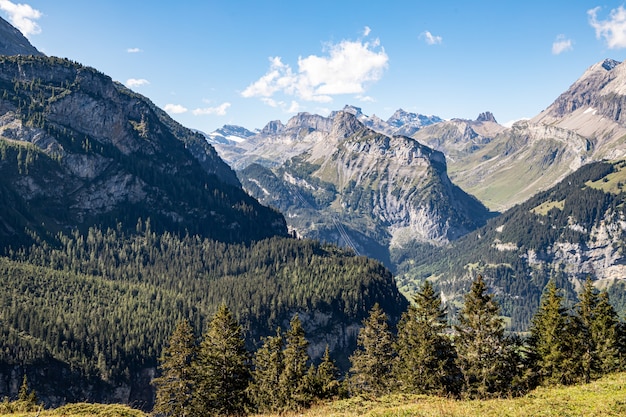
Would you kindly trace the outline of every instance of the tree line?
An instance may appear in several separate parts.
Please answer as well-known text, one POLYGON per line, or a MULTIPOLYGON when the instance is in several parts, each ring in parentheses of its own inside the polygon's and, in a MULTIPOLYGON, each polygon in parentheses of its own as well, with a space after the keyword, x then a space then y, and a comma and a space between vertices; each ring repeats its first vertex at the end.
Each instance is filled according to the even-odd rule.
POLYGON ((350 370, 341 377, 327 350, 320 363, 315 366, 306 352, 308 344, 298 316, 293 317, 285 334, 278 327, 275 335, 264 338, 263 345, 252 354, 245 350, 241 327, 225 305, 220 306, 199 343, 194 336, 193 329, 186 320, 179 323, 160 359, 160 376, 154 380, 157 397, 154 414, 169 416, 243 415, 252 412, 279 412, 303 410, 316 401, 347 396, 413 393, 480 399, 521 395, 540 385, 585 383, 609 373, 626 369, 626 325, 619 321, 605 291, 600 292, 587 280, 573 309, 566 309, 562 293, 553 280, 547 285, 527 335, 507 334, 500 309, 482 276, 477 275, 453 326, 449 323, 441 298, 429 281, 425 281, 394 330, 379 304, 373 306, 358 335, 357 348, 350 357, 350 370))

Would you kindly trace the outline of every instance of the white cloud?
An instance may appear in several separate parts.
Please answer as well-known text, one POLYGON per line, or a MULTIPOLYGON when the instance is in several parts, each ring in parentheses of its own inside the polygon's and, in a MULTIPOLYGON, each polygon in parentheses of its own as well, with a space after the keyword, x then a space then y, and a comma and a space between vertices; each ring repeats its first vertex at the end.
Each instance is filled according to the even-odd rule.
POLYGON ((573 44, 571 40, 566 38, 565 35, 562 34, 557 36, 556 40, 552 43, 552 54, 558 55, 564 52, 569 51, 573 49, 573 44))
POLYGON ((363 31, 363 36, 365 37, 369 36, 369 35, 371 32, 371 28, 369 26, 365 26, 364 30, 363 31))
POLYGON ((356 98, 363 102, 375 102, 375 99, 373 97, 369 96, 357 96, 356 98))
POLYGON ((621 48, 626 47, 626 9, 622 6, 620 6, 616 9, 611 9, 608 20, 598 20, 597 14, 600 9, 600 7, 588 10, 589 22, 591 26, 595 29, 597 39, 604 38, 607 44, 610 49, 621 48))
POLYGON ((295 101, 292 101, 289 107, 286 111, 288 113, 295 113, 299 112, 301 108, 299 103, 294 100, 295 101))
POLYGON ((144 52, 139 48, 128 48, 127 51, 129 53, 135 53, 144 52))
POLYGON ((232 105, 228 101, 216 107, 200 108, 195 109, 192 111, 193 115, 217 115, 222 116, 226 115, 226 110, 232 105))
MULTIPOLYGON (((367 83, 378 81, 387 67, 389 58, 376 39, 373 43, 361 42, 343 41, 337 44, 329 44, 327 48, 327 56, 320 56, 312 55, 298 59, 298 68, 296 72, 279 57, 270 57, 270 68, 266 74, 250 85, 240 94, 244 97, 261 97, 267 99, 278 93, 294 96, 303 100, 317 102, 332 102, 332 96, 342 94, 360 94, 365 91, 367 83)), ((268 105, 277 104, 268 100, 264 100, 268 105)))
POLYGON ((430 31, 425 31, 419 36, 424 39, 425 39, 425 42, 430 45, 441 44, 443 40, 441 36, 437 36, 433 35, 430 31))
POLYGON ((8 0, 0 0, 0 9, 8 14, 8 19, 10 23, 22 32, 26 36, 37 34, 41 33, 41 28, 35 21, 43 15, 40 11, 33 8, 29 5, 20 3, 16 4, 8 0))
POLYGON ((293 100, 289 104, 284 101, 278 101, 271 98, 265 97, 261 97, 261 101, 267 105, 274 108, 280 108, 283 112, 288 113, 296 113, 301 111, 301 106, 297 101, 293 100))
POLYGON ((179 104, 167 104, 163 107, 165 111, 171 114, 181 114, 185 113, 189 110, 183 106, 179 104))
POLYGON ((139 87, 150 84, 148 80, 144 79, 136 79, 132 78, 127 80, 125 84, 127 88, 132 88, 139 87))

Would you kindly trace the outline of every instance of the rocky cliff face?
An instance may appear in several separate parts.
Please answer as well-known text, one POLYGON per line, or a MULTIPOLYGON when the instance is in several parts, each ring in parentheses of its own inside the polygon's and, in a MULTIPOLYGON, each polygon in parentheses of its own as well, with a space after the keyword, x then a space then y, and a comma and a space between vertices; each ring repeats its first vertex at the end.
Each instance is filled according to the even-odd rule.
POLYGON ((562 94, 544 111, 531 120, 535 124, 552 125, 575 132, 589 139, 592 144, 594 160, 622 158, 626 153, 626 147, 621 139, 626 133, 626 114, 622 111, 626 106, 626 64, 611 59, 607 59, 590 67, 567 91, 562 94))
POLYGON ((33 46, 29 42, 20 31, 11 25, 4 19, 0 18, 0 55, 44 55, 33 46))
POLYGON ((95 70, 59 58, 21 57, 0 57, 0 140, 3 150, 0 166, 4 194, 11 197, 3 202, 6 210, 20 212, 15 217, 3 217, 4 242, 23 239, 24 226, 45 234, 98 224, 114 224, 118 221, 130 228, 140 218, 151 218, 155 227, 196 233, 222 240, 252 239, 286 233, 284 221, 278 213, 262 206, 243 192, 234 173, 218 156, 202 136, 178 125, 146 99, 134 93, 95 70))
MULTIPOLYGON (((482 204, 452 184, 447 175, 444 155, 425 146, 410 138, 401 136, 390 137, 367 128, 351 112, 337 112, 332 119, 313 121, 324 130, 311 130, 299 139, 300 143, 310 143, 309 149, 296 155, 270 171, 257 165, 241 171, 240 175, 245 188, 263 202, 277 207, 286 214, 290 227, 302 236, 313 237, 351 247, 358 253, 370 255, 389 264, 389 248, 417 241, 440 243, 455 239, 484 223, 489 214, 482 204)), ((298 125, 308 125, 301 119, 300 124, 290 121, 292 131, 298 125)))

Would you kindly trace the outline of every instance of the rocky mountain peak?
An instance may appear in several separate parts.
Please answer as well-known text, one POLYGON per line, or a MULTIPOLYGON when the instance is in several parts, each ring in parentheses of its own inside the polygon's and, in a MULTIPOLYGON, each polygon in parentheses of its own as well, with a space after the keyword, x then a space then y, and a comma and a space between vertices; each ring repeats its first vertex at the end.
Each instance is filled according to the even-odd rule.
MULTIPOLYGON (((626 128, 626 97, 626 64, 610 59, 606 59, 589 67, 581 77, 576 81, 543 112, 531 120, 535 123, 558 126, 575 132, 589 138, 599 140, 595 149, 601 149, 604 142, 611 142, 610 137, 617 139, 625 134, 626 128)), ((618 157, 613 150, 606 150, 611 153, 610 158, 618 157)), ((607 149, 613 147, 613 145, 607 145, 607 149)))
POLYGON ((480 113, 476 120, 476 122, 490 122, 497 123, 497 122, 493 114, 492 113, 487 111, 487 112, 480 113))
POLYGON ((362 110, 360 107, 358 107, 351 105, 345 105, 343 109, 341 110, 344 112, 350 113, 358 117, 363 115, 362 110))
POLYGON ((601 64, 602 68, 603 68, 608 71, 612 70, 614 68, 618 65, 620 64, 620 62, 612 59, 605 59, 601 64))
POLYGON ((331 135, 336 138, 346 138, 352 135, 361 130, 365 127, 358 119, 355 115, 348 112, 342 112, 337 112, 333 119, 333 124, 331 130, 331 135))
POLYGON ((289 129, 301 129, 303 128, 311 130, 324 131, 329 131, 331 124, 331 119, 315 114, 311 114, 306 112, 302 112, 292 117, 287 123, 286 128, 289 129))
POLYGON ((280 120, 274 120, 276 121, 271 121, 268 123, 266 125, 261 131, 262 136, 263 135, 268 135, 275 134, 283 130, 285 126, 283 124, 280 120))
POLYGON ((235 136, 239 138, 246 138, 255 135, 255 133, 243 127, 234 125, 225 125, 214 132, 226 137, 235 136))
POLYGON ((0 18, 0 55, 44 55, 33 46, 21 32, 10 24, 5 19, 0 18))

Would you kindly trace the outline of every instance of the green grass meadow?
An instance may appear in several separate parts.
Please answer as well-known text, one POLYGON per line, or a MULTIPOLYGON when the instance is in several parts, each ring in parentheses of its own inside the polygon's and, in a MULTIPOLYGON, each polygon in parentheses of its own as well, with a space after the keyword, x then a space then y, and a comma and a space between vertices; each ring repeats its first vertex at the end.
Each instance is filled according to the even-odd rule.
MULTIPOLYGON (((474 416, 497 417, 609 417, 626 416, 626 373, 617 373, 585 385, 562 387, 539 388, 520 398, 467 401, 420 395, 393 395, 377 398, 356 397, 317 405, 310 409, 302 412, 286 413, 280 416, 287 417, 413 417, 465 417, 474 416)), ((25 413, 0 414, 0 417, 37 417, 145 417, 149 414, 120 405, 80 404, 71 404, 53 410, 25 413)))

